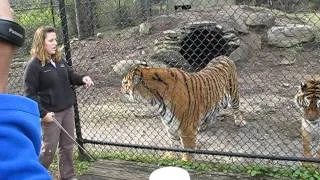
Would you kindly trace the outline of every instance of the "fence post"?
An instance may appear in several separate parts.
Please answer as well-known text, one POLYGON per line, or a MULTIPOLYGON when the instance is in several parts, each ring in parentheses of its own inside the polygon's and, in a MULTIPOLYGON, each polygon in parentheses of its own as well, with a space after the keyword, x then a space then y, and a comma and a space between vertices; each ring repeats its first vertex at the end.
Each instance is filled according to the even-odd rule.
MULTIPOLYGON (((61 22, 63 37, 64 49, 67 63, 72 67, 71 52, 69 39, 67 21, 65 8, 65 4, 64 0, 59 0, 59 7, 61 22)), ((75 124, 77 140, 78 144, 83 148, 83 140, 81 131, 81 127, 79 113, 76 95, 75 89, 74 85, 72 88, 74 92, 75 96, 74 112, 75 114, 75 124)), ((80 148, 78 147, 80 157, 85 157, 87 156, 84 151, 80 148)))

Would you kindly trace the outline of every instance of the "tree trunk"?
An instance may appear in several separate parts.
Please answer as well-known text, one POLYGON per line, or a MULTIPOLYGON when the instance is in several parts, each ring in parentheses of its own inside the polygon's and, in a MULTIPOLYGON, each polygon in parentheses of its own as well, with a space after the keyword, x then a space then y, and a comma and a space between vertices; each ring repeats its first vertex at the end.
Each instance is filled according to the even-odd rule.
POLYGON ((75 8, 74 1, 72 0, 66 0, 65 2, 66 4, 65 9, 66 7, 67 17, 67 18, 69 30, 70 33, 68 34, 72 36, 77 35, 78 31, 77 33, 77 26, 76 19, 75 8))
POLYGON ((76 15, 77 29, 78 33, 78 37, 80 40, 83 39, 87 38, 91 36, 94 36, 94 27, 93 12, 93 8, 91 0, 74 0, 75 6, 76 15))
POLYGON ((147 18, 151 16, 151 4, 150 0, 137 0, 135 1, 136 15, 137 13, 136 17, 139 19, 143 21, 147 20, 147 18))

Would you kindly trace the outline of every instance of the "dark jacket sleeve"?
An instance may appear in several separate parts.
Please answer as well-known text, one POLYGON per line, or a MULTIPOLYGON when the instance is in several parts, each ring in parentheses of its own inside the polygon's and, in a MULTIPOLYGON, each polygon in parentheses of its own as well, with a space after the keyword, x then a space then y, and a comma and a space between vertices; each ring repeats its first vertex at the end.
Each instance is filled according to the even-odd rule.
POLYGON ((70 67, 64 59, 63 62, 67 68, 68 74, 70 80, 70 84, 73 85, 84 85, 83 81, 82 80, 85 75, 81 75, 75 72, 74 71, 71 66, 70 67))
POLYGON ((30 60, 32 61, 29 61, 25 69, 23 78, 24 84, 24 95, 27 97, 32 99, 38 103, 39 110, 40 114, 40 117, 43 118, 48 112, 47 110, 42 107, 40 101, 40 97, 38 96, 39 88, 39 81, 40 67, 33 61, 35 60, 30 60))

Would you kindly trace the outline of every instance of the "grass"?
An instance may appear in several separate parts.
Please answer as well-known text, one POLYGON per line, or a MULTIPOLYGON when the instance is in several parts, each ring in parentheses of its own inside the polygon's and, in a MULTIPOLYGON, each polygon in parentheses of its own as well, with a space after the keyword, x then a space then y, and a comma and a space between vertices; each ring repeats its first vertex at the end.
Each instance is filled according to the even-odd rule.
MULTIPOLYGON (((254 164, 245 164, 240 165, 232 164, 227 164, 215 163, 207 161, 187 162, 182 161, 179 159, 170 159, 160 158, 156 156, 151 154, 132 152, 106 151, 98 153, 100 154, 94 158, 100 159, 111 160, 115 159, 151 164, 159 166, 176 166, 181 167, 185 169, 195 171, 199 173, 208 174, 212 174, 212 172, 219 172, 237 174, 241 174, 254 177, 265 177, 278 178, 301 179, 320 179, 320 170, 311 165, 307 166, 298 166, 294 167, 288 166, 277 166, 254 164)), ((79 160, 77 154, 75 157, 75 164, 77 175, 82 175, 86 173, 92 162, 79 160)))
MULTIPOLYGON (((86 173, 88 169, 93 162, 92 161, 84 160, 80 158, 78 153, 76 151, 74 154, 74 163, 73 161, 75 168, 75 172, 77 176, 80 176, 86 173)), ((57 155, 56 155, 53 161, 53 162, 50 167, 49 170, 51 173, 51 174, 55 176, 57 173, 58 175, 58 159, 57 155)))

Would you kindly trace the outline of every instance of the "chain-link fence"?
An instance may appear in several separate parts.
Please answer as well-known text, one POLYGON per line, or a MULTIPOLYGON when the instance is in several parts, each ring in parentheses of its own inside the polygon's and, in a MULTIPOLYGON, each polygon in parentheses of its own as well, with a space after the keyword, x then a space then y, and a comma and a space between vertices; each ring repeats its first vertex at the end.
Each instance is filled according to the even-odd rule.
MULTIPOLYGON (((93 88, 87 89, 80 87, 76 88, 77 98, 76 112, 77 116, 77 140, 96 157, 136 158, 147 161, 160 160, 163 156, 165 150, 177 151, 179 159, 182 151, 194 152, 194 161, 214 165, 216 171, 220 167, 234 171, 245 170, 258 173, 263 169, 272 172, 278 170, 285 176, 300 168, 303 161, 308 161, 315 165, 319 165, 319 157, 308 158, 304 157, 300 131, 302 114, 295 105, 294 97, 305 76, 319 74, 320 50, 320 20, 319 1, 298 0, 293 2, 288 0, 264 1, 228 0, 224 1, 214 0, 189 1, 185 0, 118 0, 108 1, 102 0, 48 1, 12 1, 16 15, 16 20, 26 28, 27 36, 26 44, 17 54, 10 73, 9 92, 18 94, 22 93, 22 76, 24 64, 29 58, 30 43, 35 29, 41 25, 52 25, 58 29, 66 58, 77 72, 90 75, 96 84, 93 88), (139 101, 129 102, 120 91, 122 76, 126 71, 131 62, 142 61, 150 66, 163 67, 177 67, 189 72, 197 72, 204 68, 211 60, 221 55, 226 55, 235 61, 237 67, 240 97, 240 109, 248 125, 241 127, 235 126, 232 113, 227 110, 222 112, 211 127, 197 135, 195 150, 179 148, 172 148, 170 139, 158 113, 157 109, 148 104, 139 101)), ((188 106, 181 103, 181 107, 188 106)))

